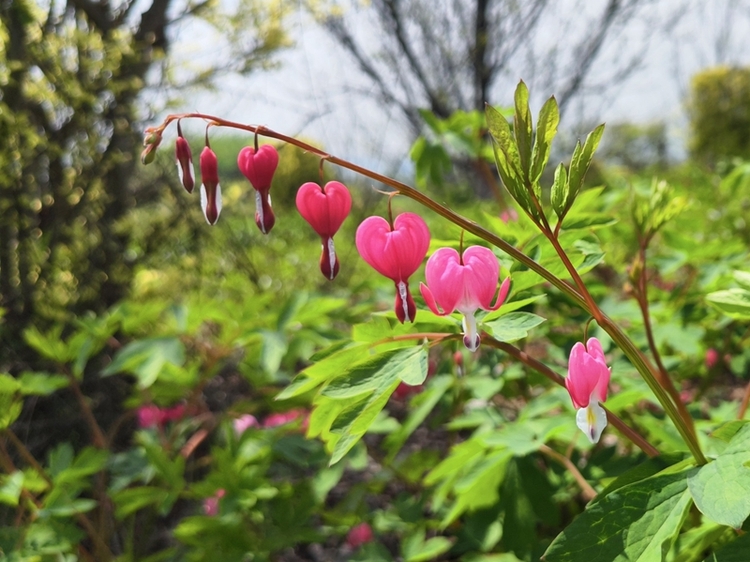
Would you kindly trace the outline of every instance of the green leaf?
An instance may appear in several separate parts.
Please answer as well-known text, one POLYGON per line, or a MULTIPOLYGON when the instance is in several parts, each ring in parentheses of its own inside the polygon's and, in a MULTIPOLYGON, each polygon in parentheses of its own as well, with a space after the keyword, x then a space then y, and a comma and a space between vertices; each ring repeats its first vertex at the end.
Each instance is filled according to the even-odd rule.
POLYGON ((102 371, 102 376, 107 376, 122 372, 127 372, 136 376, 140 388, 144 389, 152 386, 157 379, 165 364, 170 363, 177 366, 183 365, 185 361, 185 347, 178 338, 170 337, 161 337, 139 340, 129 343, 118 352, 111 364, 102 371))
POLYGON ((748 558, 748 552, 750 552, 750 534, 746 533, 730 543, 724 546, 704 560, 703 562, 747 562, 748 558))
POLYGON ((613 562, 647 562, 664 560, 678 534, 691 505, 691 499, 687 486, 687 478, 697 470, 691 469, 682 472, 658 475, 624 486, 600 500, 589 505, 550 545, 543 558, 547 562, 579 562, 583 560, 605 560, 613 562))
POLYGON ((277 395, 276 400, 285 400, 309 392, 337 374, 342 373, 352 365, 369 356, 369 346, 362 344, 356 344, 340 349, 340 345, 335 344, 329 348, 320 352, 312 357, 317 362, 303 370, 287 388, 277 395), (330 354, 324 354, 329 349, 335 350, 330 354))
POLYGON ((520 81, 516 89, 514 97, 515 104, 514 123, 514 131, 520 159, 521 169, 524 178, 529 178, 529 172, 531 164, 531 158, 533 127, 532 120, 529 108, 529 94, 528 89, 524 82, 520 81))
POLYGON ((23 489, 24 479, 24 473, 20 471, 15 471, 13 474, 0 476, 2 484, 0 484, 0 503, 2 503, 13 506, 17 506, 19 501, 20 496, 23 489))
POLYGON ((733 278, 742 288, 750 290, 750 272, 740 271, 733 271, 733 278))
POLYGON ((596 228, 613 225, 617 222, 617 218, 610 214, 600 213, 573 213, 566 216, 561 227, 566 231, 584 229, 592 230, 596 228))
POLYGON ((282 332, 262 330, 262 345, 260 362, 263 369, 268 375, 273 375, 279 370, 282 361, 288 349, 287 338, 282 332))
POLYGON ((61 325, 55 327, 45 334, 40 331, 34 326, 25 330, 23 335, 26 343, 44 357, 60 364, 66 363, 71 358, 67 347, 61 337, 63 326, 61 325))
POLYGON ((750 291, 739 288, 734 288, 730 289, 713 292, 707 295, 706 299, 709 303, 722 312, 730 316, 737 318, 750 318, 750 291))
POLYGON ((168 491, 154 486, 141 486, 134 488, 130 488, 122 490, 113 495, 113 500, 115 504, 115 514, 117 518, 121 520, 130 515, 150 505, 158 506, 168 499, 168 491))
POLYGON ((426 378, 427 370, 427 352, 422 346, 403 349, 395 349, 370 357, 353 365, 340 376, 335 377, 323 390, 322 395, 338 399, 351 398, 369 392, 382 390, 398 380, 414 385, 422 384, 426 378))
POLYGON ((569 167, 568 182, 568 197, 564 207, 570 207, 573 203, 579 192, 582 186, 585 175, 588 170, 593 159, 594 153, 601 139, 604 129, 603 124, 595 128, 587 137, 582 147, 579 140, 577 144, 569 167))
POLYGON ((442 554, 448 551, 452 546, 452 541, 445 537, 439 536, 424 540, 424 531, 420 530, 405 538, 402 543, 402 554, 405 562, 426 562, 434 560, 442 554))
POLYGON ((426 390, 413 399, 411 405, 410 412, 407 418, 399 429, 387 436, 384 442, 384 446, 390 450, 388 456, 389 462, 393 460, 400 449, 408 438, 427 417, 448 389, 452 386, 455 379, 451 374, 444 376, 438 376, 431 380, 426 390))
POLYGON ((690 492, 699 510, 712 521, 738 529, 750 515, 750 425, 746 425, 740 429, 717 459, 701 467, 697 474, 689 479, 690 492))
MULTIPOLYGON (((4 429, 11 426, 19 416, 21 412, 23 404, 22 401, 16 392, 0 391, 0 429, 4 429)), ((3 375, 3 379, 6 377, 13 379, 7 375, 3 375)))
POLYGON ((508 463, 512 457, 512 453, 507 448, 487 455, 484 459, 472 466, 470 470, 456 481, 452 489, 457 499, 452 508, 441 522, 441 526, 444 528, 455 520, 463 513, 468 510, 475 510, 493 505, 498 501, 500 484, 503 480, 508 463))
POLYGON ((547 164, 550 155, 552 142, 557 132, 557 128, 559 124, 559 110, 557 102, 554 96, 548 99, 543 106, 540 111, 538 119, 536 137, 532 157, 532 163, 529 178, 533 184, 538 184, 540 178, 547 164))
POLYGON ((563 163, 560 163, 555 171, 553 184, 551 191, 551 204, 558 217, 563 217, 567 209, 565 205, 568 199, 569 189, 567 171, 563 163))
POLYGON ((41 372, 27 372, 22 373, 18 380, 20 384, 20 392, 24 395, 38 395, 47 396, 62 388, 66 388, 70 383, 69 379, 63 375, 57 375, 41 372))
POLYGON ((546 319, 539 316, 528 312, 511 312, 495 320, 483 324, 483 326, 496 340, 510 343, 521 339, 528 336, 528 331, 544 322, 546 319))

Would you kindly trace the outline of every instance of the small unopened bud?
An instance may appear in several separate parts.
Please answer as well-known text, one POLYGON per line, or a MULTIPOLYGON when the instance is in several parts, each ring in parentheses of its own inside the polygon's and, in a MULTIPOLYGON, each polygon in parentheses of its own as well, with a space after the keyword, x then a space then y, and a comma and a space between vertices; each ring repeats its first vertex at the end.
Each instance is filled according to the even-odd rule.
POLYGON ((200 157, 200 167, 202 180, 201 191, 201 204, 206 220, 210 225, 214 225, 218 220, 222 207, 222 203, 221 188, 219 183, 218 170, 218 163, 216 155, 207 145, 203 150, 200 157))
POLYGON ((154 161, 156 151, 162 139, 161 132, 157 130, 147 129, 144 135, 143 146, 145 147, 141 154, 141 160, 142 164, 147 165, 154 161))
POLYGON ((194 170, 191 151, 188 142, 181 134, 177 139, 175 145, 175 151, 178 173, 181 183, 188 193, 192 193, 194 186, 194 170))

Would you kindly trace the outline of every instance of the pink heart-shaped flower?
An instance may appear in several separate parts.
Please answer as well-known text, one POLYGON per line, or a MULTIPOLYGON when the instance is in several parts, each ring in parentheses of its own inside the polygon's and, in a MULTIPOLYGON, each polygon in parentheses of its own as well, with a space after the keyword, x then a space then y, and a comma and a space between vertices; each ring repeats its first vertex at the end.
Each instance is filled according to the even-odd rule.
POLYGON ((357 230, 356 237, 356 246, 363 259, 378 272, 396 282, 405 281, 420 267, 429 247, 430 235, 428 227, 422 218, 416 214, 407 212, 397 216, 392 227, 384 218, 377 216, 370 217, 361 223, 357 230))
POLYGON ((296 205, 301 215, 323 239, 331 238, 339 229, 351 210, 351 196, 345 185, 336 181, 330 181, 322 189, 317 183, 311 182, 304 183, 299 189, 296 198, 296 205))
POLYGON ((238 156, 238 166, 241 172, 250 182, 254 188, 259 191, 267 191, 270 189, 274 173, 278 165, 279 158, 277 150, 271 145, 263 145, 256 150, 252 147, 244 147, 240 152, 238 156))

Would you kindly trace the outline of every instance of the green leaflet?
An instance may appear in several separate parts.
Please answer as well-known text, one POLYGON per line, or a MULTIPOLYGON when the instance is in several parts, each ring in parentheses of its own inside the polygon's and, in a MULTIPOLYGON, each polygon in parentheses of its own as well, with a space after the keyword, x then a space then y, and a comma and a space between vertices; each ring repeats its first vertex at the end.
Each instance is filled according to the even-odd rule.
POLYGON ((588 506, 585 512, 578 516, 550 545, 543 558, 547 562, 578 562, 582 560, 605 560, 613 562, 647 562, 663 560, 676 539, 691 504, 691 498, 688 489, 688 477, 697 472, 696 467, 676 473, 656 475, 622 487, 588 506))
POLYGON ((716 460, 700 468, 699 472, 689 478, 689 489, 698 509, 714 522, 739 529, 750 514, 750 425, 745 425, 734 436, 727 447, 716 460))

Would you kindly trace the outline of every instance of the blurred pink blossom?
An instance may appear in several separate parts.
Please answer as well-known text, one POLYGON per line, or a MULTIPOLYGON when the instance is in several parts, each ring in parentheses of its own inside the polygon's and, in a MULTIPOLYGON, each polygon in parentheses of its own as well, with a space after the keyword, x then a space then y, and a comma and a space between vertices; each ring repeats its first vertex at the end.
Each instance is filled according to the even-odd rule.
POLYGON ((308 412, 303 409, 293 409, 286 412, 279 412, 270 414, 263 420, 262 425, 263 428, 271 428, 287 424, 304 416, 305 420, 303 426, 307 426, 307 418, 308 412))
POLYGON ((226 493, 224 489, 219 489, 214 495, 210 497, 205 499, 203 503, 203 507, 204 513, 208 516, 216 516, 219 511, 219 500, 224 497, 225 493, 226 493))
POLYGON ((347 545, 353 549, 360 547, 362 545, 373 541, 374 537, 372 529, 368 523, 364 522, 352 528, 347 535, 346 541, 347 545))
POLYGON ((501 211, 500 218, 503 222, 507 224, 509 222, 514 222, 518 220, 518 214, 516 210, 512 208, 501 211))
POLYGON ((719 361, 719 353, 715 348, 710 348, 706 350, 705 359, 705 364, 708 369, 712 369, 719 361))
POLYGON ((248 429, 252 427, 259 427, 259 423, 255 416, 249 414, 245 414, 237 418, 233 422, 234 431, 238 437, 248 429))
POLYGON ((139 427, 146 428, 156 426, 164 426, 167 422, 180 420, 185 414, 185 404, 178 404, 169 408, 163 409, 153 404, 147 404, 138 408, 137 415, 139 427))

